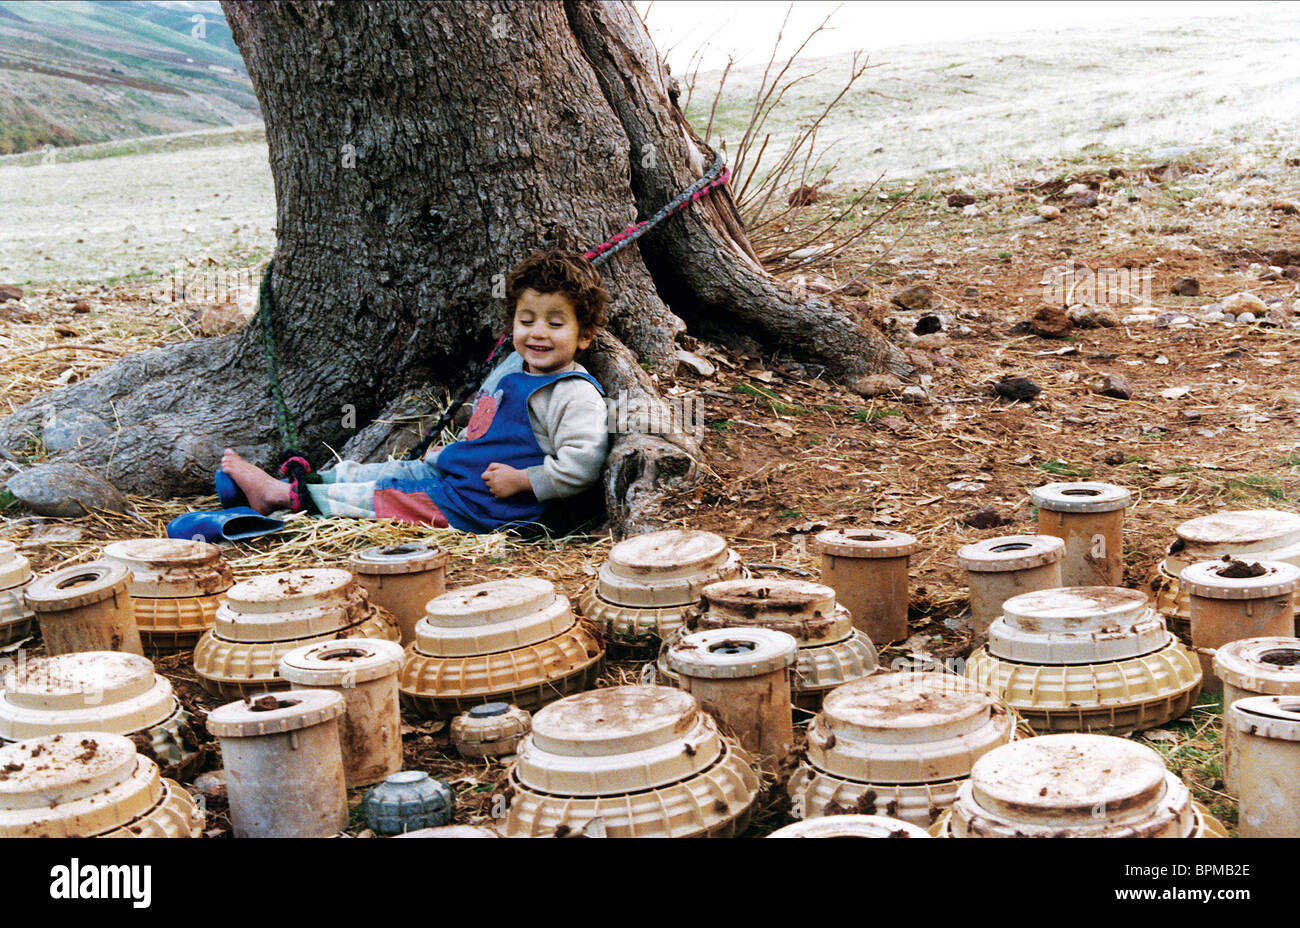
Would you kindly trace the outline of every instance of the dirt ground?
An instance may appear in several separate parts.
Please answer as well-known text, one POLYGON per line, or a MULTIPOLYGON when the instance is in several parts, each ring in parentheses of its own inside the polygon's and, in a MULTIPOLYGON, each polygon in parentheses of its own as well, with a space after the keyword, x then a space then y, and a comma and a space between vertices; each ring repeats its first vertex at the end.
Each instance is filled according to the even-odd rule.
MULTIPOLYGON (((1087 478, 1123 485, 1135 495, 1125 532, 1125 585, 1143 589, 1181 521, 1222 508, 1295 508, 1300 492, 1300 389, 1289 375, 1300 361, 1297 333, 1288 324, 1300 287, 1287 268, 1300 263, 1299 218, 1291 198, 1300 178, 1300 158, 1281 150, 1029 165, 984 178, 939 177, 911 192, 911 206, 832 268, 789 274, 809 290, 829 290, 883 325, 915 361, 929 401, 908 403, 895 393, 868 399, 796 363, 713 345, 693 345, 717 370, 707 378, 684 368, 659 380, 666 395, 698 401, 703 411, 705 460, 699 484, 669 501, 671 523, 721 533, 747 561, 818 573, 805 541, 823 526, 875 526, 914 533, 921 545, 912 562, 911 637, 883 655, 954 658, 970 651, 965 582, 954 552, 971 540, 1035 530, 1028 490, 1054 480, 1087 478), (1104 305, 1120 323, 1042 338, 1018 326, 1044 306, 1044 276, 1067 262, 1090 269, 1150 268, 1150 297, 1104 305), (1247 290, 1272 304, 1277 325, 1208 323, 1199 308, 1247 290), (917 283, 927 286, 944 331, 918 338, 912 331, 923 314, 892 306, 889 295, 917 283), (998 398, 990 385, 1008 376, 1028 377, 1043 391, 1028 402, 998 398), (1133 393, 1127 400, 1092 393, 1091 383, 1106 374, 1123 374, 1133 393), (1007 524, 979 530, 964 523, 980 507, 991 507, 1007 524), (1080 181, 1099 195, 1097 206, 1074 205, 1064 191, 1080 181), (1169 290, 1183 276, 1199 280, 1200 296, 1174 296, 1169 290), (977 215, 946 205, 948 193, 972 193, 977 215), (1026 225, 1041 207, 1057 207, 1059 218, 1026 225), (1168 324, 1172 310, 1189 314, 1192 322, 1168 324)), ((10 408, 55 383, 78 379, 114 359, 110 353, 188 336, 180 309, 150 301, 147 286, 37 290, 22 303, 35 319, 7 326, 4 403, 10 408), (71 311, 78 298, 91 303, 89 314, 71 311), (62 349, 59 341, 105 350, 62 349)), ((573 600, 591 579, 612 542, 606 537, 526 545, 499 538, 464 540, 424 528, 352 524, 342 542, 331 530, 296 526, 291 545, 274 536, 230 552, 240 576, 279 566, 336 563, 349 550, 396 538, 436 538, 454 551, 448 578, 455 584, 532 573, 549 577, 573 600)), ((108 539, 161 533, 165 520, 189 508, 213 508, 210 499, 134 501, 144 521, 100 516, 69 522, 78 538, 51 538, 59 522, 7 510, 4 530, 41 571, 69 558, 88 559, 108 539)), ((1236 807, 1221 791, 1216 703, 1208 699, 1189 718, 1138 738, 1161 750, 1216 815, 1233 825, 1236 807)), ((482 821, 505 766, 463 763, 449 751, 446 728, 410 718, 404 731, 408 763, 448 779, 458 792, 457 822, 482 821)), ((185 654, 159 664, 199 712, 218 704, 196 686, 185 654)), ((760 805, 753 834, 782 825, 783 802, 773 790, 760 805)), ((606 682, 632 682, 638 666, 612 664, 606 682)), ((216 802, 210 832, 228 834, 216 802)))

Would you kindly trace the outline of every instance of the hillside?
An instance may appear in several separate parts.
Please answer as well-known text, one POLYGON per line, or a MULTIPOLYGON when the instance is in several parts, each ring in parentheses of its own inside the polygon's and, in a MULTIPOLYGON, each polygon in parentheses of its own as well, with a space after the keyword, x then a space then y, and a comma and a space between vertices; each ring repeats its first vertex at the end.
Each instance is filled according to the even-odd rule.
POLYGON ((239 125, 259 121, 258 105, 240 55, 217 3, 152 3, 127 0, 52 2, 45 0, 0 0, 0 154, 205 128, 239 125))

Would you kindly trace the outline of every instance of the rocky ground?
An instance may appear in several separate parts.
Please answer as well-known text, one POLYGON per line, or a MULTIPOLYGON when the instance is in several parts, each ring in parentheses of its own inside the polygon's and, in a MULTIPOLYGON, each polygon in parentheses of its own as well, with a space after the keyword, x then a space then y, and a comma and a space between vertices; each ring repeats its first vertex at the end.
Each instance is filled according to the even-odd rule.
MULTIPOLYGON (((1295 508, 1300 492, 1300 389, 1288 374, 1300 361, 1295 318, 1300 309, 1300 152, 1242 144, 1211 150, 1157 152, 1007 168, 982 176, 935 175, 916 187, 883 187, 870 210, 906 196, 907 204, 829 266, 795 267, 786 274, 792 285, 832 293, 877 321, 912 357, 919 375, 911 384, 872 377, 850 387, 825 382, 817 370, 746 347, 687 342, 682 366, 659 385, 703 431, 705 456, 700 484, 672 499, 666 515, 673 524, 721 532, 746 559, 816 573, 819 565, 804 543, 820 527, 874 525, 913 533, 922 545, 912 564, 911 638, 885 655, 943 659, 964 656, 970 650, 964 577, 954 558, 958 546, 983 537, 1034 531, 1028 490, 1055 479, 1086 478, 1122 484, 1135 494, 1125 539, 1126 585, 1143 589, 1180 521, 1223 508, 1295 508)), ((78 380, 126 351, 197 334, 199 310, 158 297, 157 287, 130 285, 37 288, 0 304, 6 409, 57 383, 78 380)), ((102 517, 62 520, 32 517, 8 497, 3 535, 19 542, 39 570, 69 558, 90 558, 105 539, 158 532, 168 517, 215 500, 131 500, 142 520, 102 517)), ((609 538, 525 545, 499 539, 455 547, 450 577, 455 584, 536 571, 576 598, 608 551, 609 538)), ((1186 719, 1138 737, 1163 752, 1217 815, 1232 824, 1236 808, 1221 791, 1217 704, 1209 698, 1186 719)), ((460 822, 483 814, 503 766, 463 764, 447 753, 446 729, 411 719, 406 732, 409 760, 452 779, 461 798, 460 822)), ((244 575, 273 566, 337 562, 345 548, 306 544, 296 535, 292 546, 272 537, 231 552, 237 571, 244 575)), ((182 656, 162 665, 198 710, 210 706, 182 656)), ((758 816, 759 832, 778 825, 782 806, 773 793, 758 816)), ((635 665, 613 665, 608 680, 631 679, 635 665)), ((47 450, 34 444, 18 466, 39 461, 47 450)), ((356 525, 347 545, 366 544, 367 526, 356 525)), ((402 537, 448 536, 412 527, 402 537)))

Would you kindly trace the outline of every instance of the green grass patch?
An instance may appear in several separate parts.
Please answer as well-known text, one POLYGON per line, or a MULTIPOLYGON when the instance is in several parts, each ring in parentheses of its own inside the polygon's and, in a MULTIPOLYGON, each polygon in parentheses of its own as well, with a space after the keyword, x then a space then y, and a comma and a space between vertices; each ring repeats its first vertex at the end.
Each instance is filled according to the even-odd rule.
POLYGON ((867 423, 888 417, 900 417, 904 414, 901 409, 897 407, 884 407, 879 409, 858 409, 853 412, 852 416, 857 422, 867 423))
POLYGON ((1285 489, 1277 478, 1267 475, 1249 475, 1239 478, 1230 478, 1224 481, 1223 487, 1231 499, 1247 499, 1253 496, 1261 496, 1276 502, 1284 501, 1287 497, 1285 489))
POLYGON ((787 519, 799 518, 804 514, 798 510, 786 510, 776 514, 778 518, 787 519))
POLYGON ((730 426, 729 420, 723 419, 715 420, 706 421, 706 427, 714 431, 723 432, 728 431, 730 426))
POLYGON ((794 415, 807 412, 806 408, 783 401, 776 393, 745 383, 738 383, 733 388, 734 393, 752 396, 764 400, 774 413, 781 415, 794 415))
POLYGON ((1300 467, 1300 455, 1290 455, 1279 460, 1279 465, 1285 467, 1300 467))
POLYGON ((1041 462, 1036 465, 1039 469, 1054 476, 1080 478, 1091 476, 1093 468, 1074 466, 1058 459, 1047 461, 1041 462))
POLYGON ((1181 465, 1179 466, 1162 471, 1162 475, 1177 475, 1195 472, 1200 468, 1194 465, 1181 465))
POLYGON ((1191 773, 1189 785, 1196 799, 1206 806, 1214 817, 1223 823, 1235 827, 1237 820, 1237 805, 1221 795, 1223 769, 1222 722, 1223 708, 1222 693, 1201 693, 1196 705, 1183 717, 1144 735, 1131 736, 1136 740, 1153 747, 1177 775, 1190 768, 1191 773))

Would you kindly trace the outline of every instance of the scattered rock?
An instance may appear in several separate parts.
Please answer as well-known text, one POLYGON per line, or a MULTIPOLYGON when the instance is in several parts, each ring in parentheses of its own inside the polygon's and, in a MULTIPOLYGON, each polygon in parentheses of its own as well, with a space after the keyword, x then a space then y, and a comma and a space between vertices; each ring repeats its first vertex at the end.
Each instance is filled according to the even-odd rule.
POLYGON ((1065 310, 1057 306, 1048 306, 1039 309, 1030 322, 1030 330, 1033 334, 1046 338, 1063 338, 1073 330, 1073 325, 1065 310))
POLYGON ((1118 466, 1124 464, 1126 456, 1123 451, 1115 450, 1106 453, 1102 459, 1103 463, 1112 466, 1118 466))
POLYGON ((963 493, 972 492, 982 492, 985 488, 985 484, 974 481, 955 481, 947 484, 947 489, 953 492, 963 493))
POLYGON ((1180 415, 1183 420, 1189 422, 1199 421, 1202 418, 1201 413, 1195 410, 1181 410, 1180 415))
POLYGON ((1276 199, 1269 202, 1269 208, 1287 214, 1295 214, 1300 213, 1300 201, 1288 199, 1276 199))
POLYGON ((964 291, 964 295, 968 298, 978 297, 979 293, 978 288, 972 285, 968 285, 964 291))
POLYGON ((963 216, 970 217, 981 215, 981 211, 978 205, 971 204, 962 208, 962 212, 963 216))
POLYGON ((1037 207, 1035 215, 1043 221, 1051 221, 1059 218, 1061 214, 1061 210, 1054 206, 1048 204, 1044 204, 1037 207))
POLYGON ((937 332, 930 334, 918 337, 914 343, 914 347, 921 350, 930 351, 936 351, 944 347, 948 344, 948 337, 942 333, 937 332))
POLYGON ((1282 273, 1282 277, 1286 279, 1295 280, 1300 279, 1300 266, 1291 264, 1284 267, 1282 273))
POLYGON ((976 202, 976 197, 968 193, 959 192, 948 195, 946 202, 949 207, 957 208, 961 208, 972 205, 976 202))
POLYGON ((1061 193, 1062 196, 1072 198, 1090 191, 1088 185, 1080 182, 1076 182, 1066 187, 1061 193))
POLYGON ((923 336, 943 331, 944 326, 942 317, 936 314, 930 313, 920 317, 916 323, 913 329, 914 334, 923 336))
POLYGON ((976 529, 985 529, 997 527, 1009 524, 1011 520, 1007 519, 997 512, 995 508, 990 505, 985 505, 962 517, 961 524, 976 529))
POLYGON ((1221 302, 1223 309, 1226 313, 1239 314, 1245 312, 1251 312, 1259 315, 1267 312, 1267 306, 1262 299, 1249 291, 1244 291, 1230 296, 1221 302))
POLYGON ((993 388, 995 394, 1000 397, 1015 401, 1028 401, 1034 399, 1042 392, 1042 388, 1029 378, 1012 376, 1003 378, 996 383, 993 388))
POLYGON ((1254 323, 1257 319, 1256 313, 1247 311, 1239 314, 1236 318, 1236 321, 1243 324, 1254 323))
POLYGON ((1200 294, 1199 282, 1197 278, 1191 277, 1184 277, 1177 279, 1171 288, 1171 293, 1175 295, 1182 296, 1194 297, 1200 294))
POLYGON ((20 300, 23 296, 23 292, 21 288, 13 285, 0 285, 0 302, 15 300, 20 300))
POLYGON ((1093 392, 1105 396, 1128 401, 1132 395, 1132 389, 1126 378, 1121 374, 1107 374, 1098 380, 1093 387, 1093 392))
POLYGON ((39 514, 63 518, 76 518, 98 509, 119 512, 127 512, 127 503, 118 490, 100 476, 82 466, 68 463, 51 463, 34 466, 11 477, 5 488, 23 504, 39 514))
POLYGON ((1098 326, 1108 328, 1117 326, 1119 323, 1119 319, 1116 313, 1108 309, 1097 309, 1094 314, 1094 319, 1098 326))
POLYGON ((1101 324, 1097 321, 1097 309, 1086 305, 1076 305, 1069 308, 1066 312, 1068 320, 1075 326, 1082 329, 1091 329, 1097 327, 1101 324))
POLYGON ((921 404, 927 404, 931 401, 928 393, 924 388, 917 385, 909 385, 902 391, 901 398, 906 402, 921 404))
POLYGON ((50 416, 41 426, 41 439, 47 451, 60 452, 73 449, 85 442, 113 434, 114 428, 95 415, 78 409, 67 409, 50 416))
POLYGON ((196 309, 189 321, 200 335, 210 337, 230 334, 239 330, 252 318, 255 308, 252 300, 245 301, 229 298, 221 303, 216 303, 196 309))
POLYGON ((817 187, 810 185, 805 185, 798 188, 789 195, 788 200, 788 205, 794 207, 799 207, 808 205, 816 201, 819 195, 817 187))
POLYGON ((91 306, 86 300, 77 300, 72 307, 72 312, 76 314, 83 314, 91 312, 91 306))
POLYGON ((901 379, 891 374, 874 374, 864 376, 849 387, 854 393, 867 398, 896 394, 902 390, 904 385, 901 379))
POLYGON ((685 367, 702 377, 713 377, 717 372, 716 366, 706 359, 692 352, 679 348, 676 352, 676 356, 679 366, 685 367))
POLYGON ((203 773, 193 781, 192 789, 209 800, 224 799, 227 793, 227 777, 226 772, 224 768, 203 773))
POLYGON ((63 338, 74 338, 79 337, 80 333, 74 328, 64 325, 54 325, 53 330, 56 335, 63 338))
POLYGON ((1099 197, 1098 193, 1089 189, 1073 197, 1070 201, 1070 206, 1077 208, 1093 208, 1098 206, 1099 202, 1099 197))
POLYGON ((934 300, 932 291, 926 285, 914 285, 897 292, 890 297, 892 303, 904 309, 924 312, 932 307, 934 300))
POLYGON ((1191 316, 1184 313, 1176 312, 1163 313, 1156 317, 1153 323, 1155 327, 1160 328, 1191 325, 1194 321, 1191 316))
POLYGON ((1021 216, 1016 220, 1015 225, 1020 226, 1025 226, 1044 223, 1049 220, 1040 215, 1021 216))

